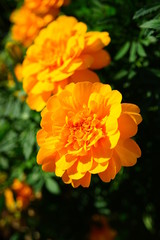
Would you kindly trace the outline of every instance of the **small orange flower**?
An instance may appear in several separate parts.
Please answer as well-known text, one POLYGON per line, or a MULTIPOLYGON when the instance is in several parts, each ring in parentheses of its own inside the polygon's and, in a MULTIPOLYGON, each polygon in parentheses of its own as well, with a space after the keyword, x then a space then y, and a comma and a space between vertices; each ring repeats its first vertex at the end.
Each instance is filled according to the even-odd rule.
POLYGON ((22 77, 23 79, 22 72, 22 66, 19 62, 15 67, 14 70, 16 77, 19 82, 22 82, 22 77))
POLYGON ((51 11, 51 9, 55 8, 59 8, 63 5, 65 5, 69 4, 70 1, 66 0, 25 0, 25 5, 33 12, 37 14, 45 14, 51 11))
POLYGON ((61 16, 56 20, 49 24, 47 28, 42 30, 32 46, 27 50, 27 54, 23 64, 23 86, 28 95, 28 105, 33 109, 39 111, 44 108, 49 97, 57 92, 67 84, 71 82, 88 81, 91 79, 94 82, 99 80, 97 75, 88 69, 99 69, 109 64, 110 60, 109 54, 101 48, 109 44, 110 40, 109 34, 106 32, 86 32, 87 28, 86 24, 77 21, 74 17, 61 16))
POLYGON ((40 147, 37 157, 38 164, 41 164, 44 171, 55 172, 56 175, 62 178, 65 183, 71 183, 74 188, 80 185, 87 188, 90 184, 91 174, 98 174, 102 181, 108 182, 116 176, 122 166, 133 166, 141 155, 141 151, 135 141, 130 138, 137 133, 137 126, 142 120, 139 108, 133 104, 121 103, 122 97, 118 91, 112 90, 110 86, 101 83, 81 82, 76 84, 72 83, 67 86, 58 94, 51 97, 48 101, 46 107, 42 112, 41 130, 37 133, 37 140, 40 147))
POLYGON ((92 223, 90 233, 89 232, 88 240, 114 240, 116 236, 116 231, 113 230, 109 225, 106 217, 102 215, 94 215, 92 218, 92 223))
POLYGON ((21 210, 26 208, 28 205, 30 201, 33 197, 33 193, 31 187, 24 183, 19 181, 18 179, 15 179, 11 187, 11 188, 12 189, 8 188, 4 191, 5 200, 7 209, 11 212, 13 212, 17 210, 21 210), (15 199, 14 197, 15 194, 15 199))
POLYGON ((17 207, 20 209, 23 209, 27 207, 30 201, 33 197, 33 192, 30 186, 22 182, 21 182, 17 179, 15 179, 13 183, 11 189, 15 192, 16 196, 17 207))
POLYGON ((58 13, 58 9, 54 9, 51 13, 45 14, 47 15, 41 16, 37 15, 34 13, 24 5, 19 9, 15 10, 11 15, 10 19, 13 24, 13 26, 11 30, 12 36, 12 37, 14 40, 19 42, 26 47, 27 47, 31 44, 38 34, 40 30, 50 23, 55 17, 58 13))

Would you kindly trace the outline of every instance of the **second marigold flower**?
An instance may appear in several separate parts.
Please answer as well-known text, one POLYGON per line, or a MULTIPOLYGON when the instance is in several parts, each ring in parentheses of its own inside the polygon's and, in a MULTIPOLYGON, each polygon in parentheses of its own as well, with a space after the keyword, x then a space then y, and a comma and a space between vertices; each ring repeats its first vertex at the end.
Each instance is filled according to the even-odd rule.
POLYGON ((50 96, 56 93, 67 84, 71 82, 78 82, 84 79, 89 82, 92 78, 93 82, 99 81, 98 76, 88 69, 99 69, 109 64, 110 60, 110 55, 102 48, 109 44, 110 40, 109 34, 106 32, 87 32, 87 28, 86 24, 77 21, 74 17, 61 16, 56 20, 49 24, 47 28, 42 30, 32 46, 29 47, 23 65, 23 86, 28 95, 27 101, 30 107, 38 111, 42 110, 50 96))
POLYGON ((55 172, 56 175, 61 177, 65 183, 71 183, 74 188, 80 185, 87 187, 90 185, 91 174, 98 174, 103 181, 107 182, 114 178, 122 166, 133 166, 142 153, 136 142, 130 138, 135 135, 137 131, 137 126, 142 120, 138 106, 131 104, 121 103, 122 97, 119 91, 112 90, 110 86, 101 83, 81 82, 76 84, 72 83, 67 86, 58 94, 49 99, 46 107, 42 112, 41 130, 37 133, 37 138, 40 149, 37 158, 37 162, 42 165, 42 169, 45 171, 55 172))

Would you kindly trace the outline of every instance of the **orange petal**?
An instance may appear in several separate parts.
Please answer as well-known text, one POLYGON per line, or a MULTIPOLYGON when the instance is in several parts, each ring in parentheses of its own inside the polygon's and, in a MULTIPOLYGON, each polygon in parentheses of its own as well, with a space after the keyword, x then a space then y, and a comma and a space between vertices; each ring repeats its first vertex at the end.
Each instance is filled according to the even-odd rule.
POLYGON ((47 135, 47 133, 42 129, 40 129, 37 133, 37 142, 40 147, 44 142, 45 140, 45 138, 47 135))
POLYGON ((131 139, 125 139, 127 140, 123 140, 119 141, 119 142, 116 147, 115 150, 121 162, 122 166, 132 166, 136 164, 137 160, 141 155, 141 151, 139 147, 135 141, 131 139))
POLYGON ((92 152, 94 160, 95 161, 98 163, 102 163, 106 162, 111 158, 112 154, 112 150, 110 150, 110 143, 108 137, 100 139, 97 143, 97 146, 96 147, 92 147, 92 152))
POLYGON ((92 92, 96 92, 99 93, 99 94, 104 96, 104 97, 109 93, 112 91, 111 86, 107 84, 98 83, 97 81, 97 83, 95 82, 92 86, 92 92))
POLYGON ((124 103, 122 105, 122 112, 127 114, 130 115, 137 125, 142 121, 142 118, 140 114, 139 115, 140 111, 140 110, 138 106, 134 104, 130 104, 124 103))
POLYGON ((65 170, 62 170, 60 167, 59 169, 56 165, 55 170, 55 175, 59 177, 62 177, 63 173, 64 175, 65 170))
POLYGON ((91 175, 88 171, 85 175, 85 176, 78 180, 72 180, 72 182, 71 183, 74 188, 75 188, 81 185, 81 186, 85 187, 89 187, 91 179, 91 175))
POLYGON ((114 156, 109 160, 109 164, 106 170, 105 171, 98 174, 102 181, 107 182, 111 181, 110 180, 115 178, 116 174, 120 171, 121 167, 121 163, 119 159, 120 158, 115 158, 114 156))
POLYGON ((91 154, 88 153, 88 154, 84 156, 80 156, 78 159, 77 171, 83 173, 89 171, 91 169, 93 161, 93 157, 92 159, 91 154))
POLYGON ((25 66, 23 64, 22 74, 25 78, 29 77, 29 76, 40 72, 41 70, 41 65, 38 63, 30 63, 29 65, 25 66))
POLYGON ((66 170, 62 176, 62 179, 64 183, 69 184, 70 184, 72 180, 68 177, 67 171, 66 170))
POLYGON ((55 150, 51 149, 49 150, 44 148, 40 148, 38 153, 37 156, 37 163, 40 164, 44 164, 46 162, 54 162, 54 161, 56 158, 56 154, 55 150))
POLYGON ((74 180, 77 180, 82 178, 85 174, 86 173, 81 173, 77 171, 77 169, 78 161, 76 161, 73 166, 68 169, 67 168, 67 173, 69 177, 70 178, 74 180))
POLYGON ((79 82, 83 82, 87 81, 95 83, 93 82, 100 82, 100 80, 97 74, 92 71, 91 71, 87 69, 85 70, 80 70, 75 72, 69 79, 70 82, 74 82, 75 83, 79 82))
POLYGON ((109 138, 110 144, 110 148, 113 149, 117 144, 120 137, 120 132, 118 130, 113 134, 108 136, 109 138))
POLYGON ((51 162, 47 162, 42 165, 42 170, 46 172, 55 172, 55 166, 54 162, 50 161, 51 162))
POLYGON ((60 159, 56 161, 56 167, 63 169, 61 170, 66 170, 72 166, 77 160, 77 158, 75 158, 71 161, 67 161, 66 158, 66 157, 64 154, 60 159))
POLYGON ((92 69, 100 69, 106 67, 108 64, 109 66, 109 64, 111 60, 110 56, 108 52, 104 50, 100 50, 96 52, 91 54, 92 58, 93 58, 93 62, 90 67, 92 69))
POLYGON ((103 48, 103 47, 108 45, 110 41, 110 38, 108 32, 96 32, 98 31, 93 32, 89 31, 91 32, 87 32, 85 36, 85 48, 84 52, 87 53, 95 52, 103 48))
POLYGON ((120 133, 121 138, 129 138, 133 136, 137 133, 137 125, 134 120, 129 116, 131 115, 126 114, 122 114, 118 120, 118 126, 120 133))
POLYGON ((30 94, 29 95, 27 99, 27 102, 31 109, 38 111, 40 111, 45 107, 46 103, 49 98, 51 94, 50 92, 44 92, 44 93, 40 95, 36 95, 30 94))
POLYGON ((107 105, 111 105, 111 106, 115 104, 121 103, 122 97, 121 93, 120 92, 116 90, 113 90, 106 95, 107 100, 108 98, 107 105))
POLYGON ((75 83, 73 91, 72 95, 73 93, 73 98, 74 104, 77 109, 79 109, 83 107, 83 105, 86 105, 87 107, 89 97, 91 92, 92 87, 92 83, 88 82, 80 82, 76 84, 75 83))
POLYGON ((32 94, 36 94, 34 95, 40 94, 44 92, 48 92, 53 91, 54 87, 54 84, 53 83, 45 82, 37 82, 31 90, 30 93, 32 94))
POLYGON ((109 162, 110 161, 106 161, 106 162, 101 164, 94 161, 93 160, 93 164, 92 167, 89 172, 93 174, 96 174, 104 171, 104 169, 105 171, 108 166, 109 162))

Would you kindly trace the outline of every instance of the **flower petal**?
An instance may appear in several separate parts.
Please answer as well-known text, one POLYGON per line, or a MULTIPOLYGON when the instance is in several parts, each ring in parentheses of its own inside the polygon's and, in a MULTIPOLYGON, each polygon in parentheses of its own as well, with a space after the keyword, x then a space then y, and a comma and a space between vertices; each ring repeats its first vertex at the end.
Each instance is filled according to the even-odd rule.
POLYGON ((88 172, 84 175, 85 176, 78 180, 72 180, 72 182, 71 183, 74 188, 75 188, 81 185, 81 186, 85 187, 89 187, 91 179, 91 174, 88 172))
POLYGON ((123 140, 119 141, 119 142, 116 147, 115 150, 121 162, 122 166, 132 166, 136 164, 137 160, 141 155, 141 151, 138 145, 134 140, 130 139, 125 139, 127 140, 123 140))
POLYGON ((107 169, 103 172, 98 173, 98 174, 102 181, 107 182, 111 181, 110 180, 115 178, 116 174, 120 171, 121 167, 121 163, 119 159, 120 158, 118 158, 114 156, 109 160, 108 164, 109 162, 107 169))
POLYGON ((122 112, 127 114, 130 115, 137 125, 142 121, 142 118, 140 114, 139 115, 140 111, 140 110, 138 106, 134 104, 123 103, 122 106, 122 112))
POLYGON ((130 115, 126 114, 122 114, 118 120, 118 130, 119 128, 121 138, 125 138, 123 139, 129 138, 133 136, 137 133, 137 125, 133 119, 132 119, 130 115))
POLYGON ((108 64, 109 66, 109 64, 111 60, 110 56, 108 52, 104 50, 100 50, 94 53, 92 53, 93 62, 90 67, 92 69, 100 69, 106 67, 108 64))
POLYGON ((51 94, 50 92, 44 92, 44 93, 40 95, 38 94, 39 95, 30 94, 27 99, 27 101, 28 105, 32 108, 31 109, 38 111, 41 111, 45 106, 47 101, 49 98, 51 94))

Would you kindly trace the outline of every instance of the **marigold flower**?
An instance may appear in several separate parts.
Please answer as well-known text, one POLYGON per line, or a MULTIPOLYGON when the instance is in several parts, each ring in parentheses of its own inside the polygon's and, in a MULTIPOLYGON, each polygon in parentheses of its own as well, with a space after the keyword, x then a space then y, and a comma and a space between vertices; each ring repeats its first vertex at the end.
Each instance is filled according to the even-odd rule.
POLYGON ((46 107, 42 112, 41 130, 37 133, 37 140, 40 147, 37 157, 38 164, 41 164, 44 171, 55 172, 56 175, 62 178, 65 183, 71 183, 74 188, 80 185, 87 188, 90 184, 91 174, 98 174, 102 181, 108 182, 116 176, 122 166, 133 166, 141 155, 141 151, 135 141, 130 138, 137 133, 137 126, 142 120, 139 107, 133 104, 121 103, 122 97, 120 92, 111 89, 109 85, 100 83, 82 82, 78 83, 72 83, 67 86, 58 94, 51 97, 48 101, 46 107))
POLYGON ((23 86, 28 95, 27 104, 33 109, 39 111, 43 109, 49 97, 57 92, 66 85, 71 82, 77 82, 85 80, 90 82, 90 78, 94 82, 99 80, 97 75, 88 69, 99 69, 109 64, 110 60, 109 54, 101 48, 109 44, 110 40, 109 34, 106 32, 87 32, 87 28, 86 24, 77 21, 74 17, 60 16, 56 20, 49 24, 47 28, 43 29, 35 40, 34 44, 27 49, 27 54, 23 64, 23 86))
POLYGON ((32 12, 39 14, 44 14, 50 11, 51 11, 51 9, 55 8, 59 8, 63 5, 65 5, 69 4, 70 1, 66 0, 44 0, 46 1, 42 0, 25 0, 25 4, 31 11, 32 9, 32 12))
POLYGON ((53 12, 41 16, 34 13, 24 5, 22 7, 16 10, 11 14, 10 19, 13 24, 13 26, 11 30, 12 37, 14 40, 19 42, 26 47, 27 47, 31 44, 38 34, 40 30, 50 23, 55 17, 58 13, 58 9, 55 9, 51 11, 53 12))
POLYGON ((115 230, 112 229, 109 225, 106 217, 102 215, 94 215, 92 218, 92 222, 90 232, 87 239, 90 240, 114 240, 117 234, 115 230))
POLYGON ((21 210, 26 208, 28 205, 30 201, 33 197, 33 192, 30 186, 22 182, 21 182, 17 179, 15 179, 11 187, 12 188, 7 188, 4 193, 5 197, 6 206, 9 211, 13 212, 17 210, 21 210), (15 194, 15 199, 14 197, 15 194))

